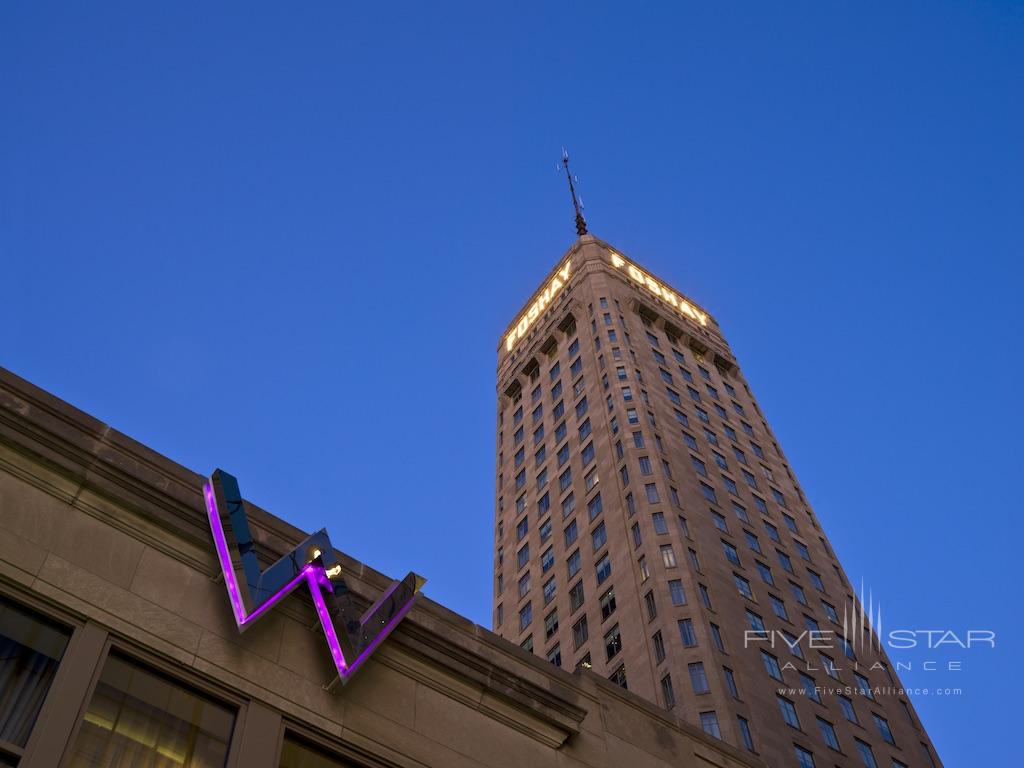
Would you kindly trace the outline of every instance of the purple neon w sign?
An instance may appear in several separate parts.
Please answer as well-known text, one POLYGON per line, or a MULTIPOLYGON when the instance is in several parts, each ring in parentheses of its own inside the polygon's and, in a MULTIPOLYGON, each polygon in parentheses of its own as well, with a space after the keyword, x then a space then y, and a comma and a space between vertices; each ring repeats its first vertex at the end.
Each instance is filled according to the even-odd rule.
POLYGON ((411 572, 403 580, 393 582, 377 601, 364 612, 360 613, 341 574, 341 567, 325 530, 321 529, 265 570, 260 569, 253 539, 236 478, 218 469, 204 486, 204 498, 211 530, 225 584, 239 631, 246 629, 303 583, 308 587, 340 680, 344 683, 395 628, 412 606, 425 580, 411 572), (241 584, 235 570, 221 514, 226 514, 245 578, 241 584))

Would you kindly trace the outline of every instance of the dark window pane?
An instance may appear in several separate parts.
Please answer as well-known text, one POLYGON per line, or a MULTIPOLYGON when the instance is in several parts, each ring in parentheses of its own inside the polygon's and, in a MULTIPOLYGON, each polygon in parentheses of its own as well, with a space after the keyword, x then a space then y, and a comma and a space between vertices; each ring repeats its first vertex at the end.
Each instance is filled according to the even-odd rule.
POLYGON ((67 644, 70 632, 30 612, 4 600, 0 600, 0 740, 20 746, 24 746, 41 708, 67 644))
POLYGON ((336 757, 329 755, 290 737, 286 736, 284 742, 281 753, 280 768, 354 768, 354 764, 336 757))

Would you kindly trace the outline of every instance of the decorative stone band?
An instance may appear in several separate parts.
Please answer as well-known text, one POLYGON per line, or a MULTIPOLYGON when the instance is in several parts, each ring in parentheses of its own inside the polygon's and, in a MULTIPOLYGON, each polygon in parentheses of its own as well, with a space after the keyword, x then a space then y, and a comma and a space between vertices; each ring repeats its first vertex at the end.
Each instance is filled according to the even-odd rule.
POLYGON ((412 606, 425 580, 411 571, 402 581, 394 581, 371 607, 360 615, 341 573, 341 568, 326 531, 322 528, 263 572, 260 568, 237 480, 227 473, 217 469, 204 486, 204 497, 212 535, 237 627, 241 633, 304 582, 308 588, 340 680, 345 683, 350 677, 395 628, 412 606), (222 510, 226 512, 245 579, 244 584, 239 584, 221 516, 222 510))

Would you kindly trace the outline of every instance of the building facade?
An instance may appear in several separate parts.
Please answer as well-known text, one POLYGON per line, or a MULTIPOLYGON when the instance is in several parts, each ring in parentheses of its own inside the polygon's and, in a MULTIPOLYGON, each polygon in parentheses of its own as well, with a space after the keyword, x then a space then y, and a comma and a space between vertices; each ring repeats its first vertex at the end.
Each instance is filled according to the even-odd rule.
POLYGON ((941 763, 870 625, 716 321, 709 313, 600 239, 584 234, 566 253, 502 335, 498 349, 497 461, 493 630, 563 669, 588 668, 772 766, 934 768, 941 763))
MULTIPOLYGON (((625 765, 659 768, 764 768, 764 763, 683 723, 664 710, 588 672, 564 672, 422 596, 345 685, 333 685, 337 675, 311 590, 291 592, 240 635, 204 495, 204 478, 0 368, 0 765, 22 768, 510 768, 610 768, 625 765)), ((308 538, 288 523, 246 502, 247 524, 264 570, 308 538)), ((352 597, 363 607, 377 602, 390 580, 335 550, 327 575, 339 567, 352 597)), ((245 559, 231 566, 241 574, 245 559)))

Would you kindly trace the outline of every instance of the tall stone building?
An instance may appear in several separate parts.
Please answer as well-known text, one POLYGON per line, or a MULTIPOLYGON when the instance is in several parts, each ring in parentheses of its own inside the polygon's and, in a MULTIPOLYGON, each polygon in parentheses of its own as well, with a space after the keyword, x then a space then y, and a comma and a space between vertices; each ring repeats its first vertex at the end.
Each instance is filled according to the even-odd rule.
POLYGON ((712 314, 607 244, 585 233, 563 256, 501 337, 498 350, 497 472, 493 627, 500 635, 566 669, 588 668, 736 747, 756 753, 772 766, 861 766, 933 768, 941 762, 900 685, 782 451, 712 314))

